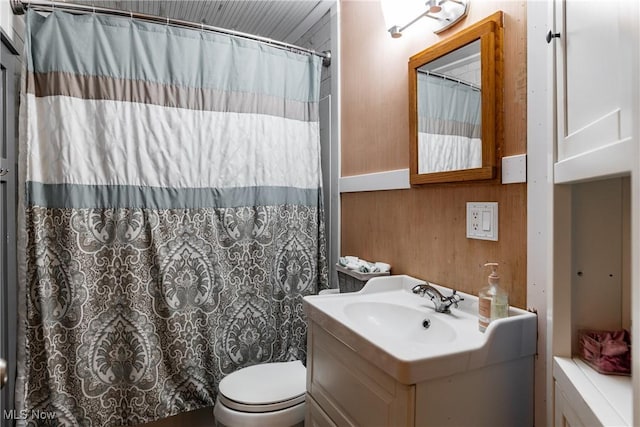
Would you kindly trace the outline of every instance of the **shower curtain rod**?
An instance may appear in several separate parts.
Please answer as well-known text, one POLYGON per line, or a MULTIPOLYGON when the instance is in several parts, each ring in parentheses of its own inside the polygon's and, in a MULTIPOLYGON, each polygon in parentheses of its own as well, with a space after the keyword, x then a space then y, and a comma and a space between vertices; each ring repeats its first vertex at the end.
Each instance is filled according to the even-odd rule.
POLYGON ((476 85, 472 83, 466 82, 459 79, 453 78, 446 75, 435 72, 430 71, 426 71, 420 70, 418 68, 417 72, 422 74, 429 75, 440 78, 446 80, 458 83, 469 87, 475 90, 480 91, 481 91, 481 88, 476 85))
POLYGON ((42 0, 38 1, 24 0, 10 0, 11 9, 15 15, 20 15, 24 14, 26 9, 32 9, 36 11, 51 12, 55 10, 60 10, 78 13, 96 13, 106 15, 110 15, 128 17, 155 23, 163 23, 171 26, 203 30, 220 33, 253 40, 273 46, 282 49, 301 52, 319 56, 323 58, 323 66, 328 67, 331 63, 331 51, 327 51, 319 52, 284 42, 256 35, 193 22, 129 11, 71 3, 42 0))

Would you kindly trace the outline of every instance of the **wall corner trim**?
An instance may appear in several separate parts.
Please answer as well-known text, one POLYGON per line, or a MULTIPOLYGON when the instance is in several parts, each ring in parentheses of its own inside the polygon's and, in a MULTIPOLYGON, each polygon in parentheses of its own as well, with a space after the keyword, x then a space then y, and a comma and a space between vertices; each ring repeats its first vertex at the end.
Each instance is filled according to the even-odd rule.
POLYGON ((510 156, 502 158, 502 184, 521 183, 527 183, 527 154, 520 154, 518 155, 510 156))
POLYGON ((389 190, 407 189, 411 188, 409 178, 409 169, 395 170, 341 177, 339 183, 340 193, 389 190))

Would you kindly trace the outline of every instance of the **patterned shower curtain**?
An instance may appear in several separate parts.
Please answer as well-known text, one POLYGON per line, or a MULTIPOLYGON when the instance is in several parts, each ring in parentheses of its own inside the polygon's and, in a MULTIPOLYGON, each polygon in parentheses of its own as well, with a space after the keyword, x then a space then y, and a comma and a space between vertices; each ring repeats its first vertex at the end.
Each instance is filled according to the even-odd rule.
POLYGON ((439 172, 457 170, 478 168, 482 167, 481 116, 481 90, 461 82, 450 80, 437 75, 419 71, 417 77, 418 85, 418 169, 419 173, 439 172))
POLYGON ((318 107, 321 63, 318 57, 289 52, 249 40, 121 18, 92 15, 77 16, 57 11, 45 17, 31 11, 26 16, 27 28, 22 92, 20 158, 22 188, 20 224, 21 330, 17 397, 23 425, 103 426, 132 425, 215 404, 218 380, 240 367, 265 362, 305 359, 306 326, 301 298, 326 287, 327 275, 322 207, 318 107))

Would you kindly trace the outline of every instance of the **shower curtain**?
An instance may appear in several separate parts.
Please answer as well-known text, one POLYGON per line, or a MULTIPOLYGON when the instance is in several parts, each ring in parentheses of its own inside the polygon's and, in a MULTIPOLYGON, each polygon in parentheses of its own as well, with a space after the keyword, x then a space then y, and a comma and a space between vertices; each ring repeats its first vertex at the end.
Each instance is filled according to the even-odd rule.
POLYGON ((240 367, 271 361, 305 360, 306 328, 301 298, 328 286, 322 204, 318 107, 321 63, 318 57, 286 51, 249 40, 121 18, 55 12, 47 16, 28 11, 22 90, 20 154, 21 183, 20 248, 21 322, 17 396, 23 425, 107 426, 133 425, 214 404, 218 380, 240 367))
POLYGON ((418 173, 438 172, 477 168, 482 167, 481 118, 481 93, 479 89, 460 82, 449 80, 436 75, 418 72, 418 173))

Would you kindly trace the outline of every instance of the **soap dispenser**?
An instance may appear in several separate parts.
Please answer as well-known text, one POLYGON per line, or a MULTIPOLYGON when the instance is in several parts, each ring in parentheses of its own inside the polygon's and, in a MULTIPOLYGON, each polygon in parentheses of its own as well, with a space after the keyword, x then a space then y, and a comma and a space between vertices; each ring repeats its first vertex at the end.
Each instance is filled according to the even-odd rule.
POLYGON ((497 273, 498 263, 486 263, 485 266, 492 269, 491 273, 488 277, 488 286, 481 289, 478 296, 479 322, 479 330, 484 332, 491 321, 508 316, 508 293, 499 286, 499 277, 497 273))

